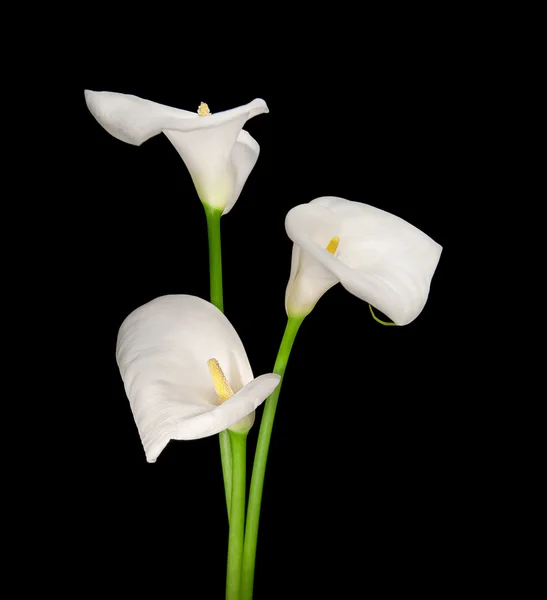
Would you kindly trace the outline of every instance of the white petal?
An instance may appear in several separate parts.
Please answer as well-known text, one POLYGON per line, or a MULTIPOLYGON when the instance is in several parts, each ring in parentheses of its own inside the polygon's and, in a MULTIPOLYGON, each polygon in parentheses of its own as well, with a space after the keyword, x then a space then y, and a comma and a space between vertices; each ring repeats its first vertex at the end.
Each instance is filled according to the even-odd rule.
MULTIPOLYGON (((227 214, 235 204, 248 177, 258 158, 259 152, 258 144, 242 127, 246 120, 242 115, 230 121, 226 121, 217 127, 184 132, 164 129, 165 134, 179 153, 190 173, 199 196, 203 203, 223 210, 223 214, 227 214)), ((201 117, 206 120, 211 117, 201 117)))
POLYGON ((235 204, 247 179, 255 165, 258 159, 260 151, 260 146, 247 131, 241 130, 232 153, 232 164, 235 171, 235 184, 232 196, 228 201, 222 215, 227 214, 235 204))
POLYGON ((177 109, 129 95, 106 92, 96 92, 85 90, 87 106, 99 123, 116 138, 138 146, 154 135, 163 132, 175 147, 189 170, 202 202, 223 210, 223 214, 227 213, 236 202, 247 178, 258 158, 259 146, 248 133, 241 130, 247 120, 259 114, 269 112, 264 100, 258 99, 237 108, 202 117, 195 113, 177 109))
MULTIPOLYGON (((432 278, 443 248, 428 236, 412 225, 396 216, 371 206, 334 197, 324 197, 296 207, 289 212, 286 219, 286 229, 290 238, 342 283, 347 290, 379 309, 399 325, 408 324, 418 316, 426 303, 432 278), (333 235, 340 236, 340 241, 336 256, 331 255, 324 249, 333 235)), ((318 284, 309 281, 305 284, 311 289, 318 284)))
POLYGON ((119 140, 138 146, 150 138, 160 133, 165 127, 177 128, 181 122, 201 118, 196 114, 153 102, 136 96, 111 92, 100 92, 85 90, 85 97, 88 108, 95 118, 103 127, 107 131, 119 140))
POLYGON ((154 462, 170 439, 192 439, 209 436, 224 430, 248 415, 269 396, 280 380, 278 375, 270 374, 254 379, 244 348, 235 330, 223 314, 210 303, 196 297, 184 295, 171 295, 157 298, 135 310, 125 320, 119 330, 116 356, 120 371, 139 433, 149 462, 154 462), (207 364, 209 358, 217 358, 234 393, 233 397, 220 405, 207 364))
POLYGON ((327 253, 325 249, 332 238, 340 235, 341 225, 331 212, 319 206, 315 206, 310 203, 293 208, 288 214, 285 222, 288 235, 294 241, 291 266, 291 273, 286 291, 285 303, 287 314, 304 315, 308 314, 322 295, 335 284, 339 282, 339 278, 313 257, 311 253, 304 251, 296 238, 303 239, 307 237, 316 245, 327 253))
MULTIPOLYGON (((285 307, 288 315, 306 315, 312 310, 320 297, 340 280, 327 269, 308 252, 304 252, 300 246, 295 243, 292 251, 291 272, 285 295, 285 307)), ((322 246, 327 247, 328 241, 322 246)))

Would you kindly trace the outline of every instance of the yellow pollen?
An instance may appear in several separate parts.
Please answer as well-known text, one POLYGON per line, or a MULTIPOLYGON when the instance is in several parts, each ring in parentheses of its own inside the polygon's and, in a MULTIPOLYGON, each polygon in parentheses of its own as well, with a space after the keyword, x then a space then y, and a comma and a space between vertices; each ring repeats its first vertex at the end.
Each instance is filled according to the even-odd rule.
POLYGON ((217 360, 213 358, 208 360, 208 365, 213 381, 216 392, 221 402, 223 402, 229 398, 234 394, 217 360))
POLYGON ((207 104, 202 102, 199 106, 197 112, 199 116, 210 116, 211 114, 210 110, 207 104))
POLYGON ((333 255, 336 251, 338 247, 340 240, 339 236, 334 236, 330 241, 326 247, 326 251, 333 255))

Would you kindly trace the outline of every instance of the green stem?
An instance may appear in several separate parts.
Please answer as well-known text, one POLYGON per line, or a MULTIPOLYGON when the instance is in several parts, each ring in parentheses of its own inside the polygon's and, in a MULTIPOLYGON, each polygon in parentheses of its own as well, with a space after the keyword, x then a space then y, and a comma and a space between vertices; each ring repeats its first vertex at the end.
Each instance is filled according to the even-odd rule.
POLYGON ((220 450, 221 454, 221 460, 225 491, 226 503, 228 514, 228 522, 230 522, 231 501, 232 489, 232 454, 230 438, 227 429, 219 433, 220 450))
MULTIPOLYGON (((222 210, 216 209, 206 204, 203 204, 205 211, 207 220, 209 255, 210 291, 210 302, 223 312, 223 291, 222 268, 220 224, 222 210)), ((220 449, 228 518, 230 519, 231 486, 232 484, 232 457, 230 443, 230 438, 226 430, 219 434, 220 449)))
POLYGON ((229 435, 233 454, 233 471, 230 525, 229 533, 226 590, 226 600, 240 600, 241 573, 245 519, 246 462, 246 443, 247 433, 237 433, 230 431, 229 435))
POLYGON ((294 340, 304 317, 289 317, 274 366, 273 372, 282 376, 279 384, 265 403, 257 444, 252 475, 247 516, 243 554, 243 565, 241 579, 241 600, 252 600, 259 521, 262 495, 269 447, 277 404, 285 371, 294 340))
POLYGON ((222 259, 221 256, 221 244, 220 223, 222 211, 204 204, 205 211, 207 220, 208 234, 210 278, 210 300, 220 311, 224 312, 223 303, 222 259))

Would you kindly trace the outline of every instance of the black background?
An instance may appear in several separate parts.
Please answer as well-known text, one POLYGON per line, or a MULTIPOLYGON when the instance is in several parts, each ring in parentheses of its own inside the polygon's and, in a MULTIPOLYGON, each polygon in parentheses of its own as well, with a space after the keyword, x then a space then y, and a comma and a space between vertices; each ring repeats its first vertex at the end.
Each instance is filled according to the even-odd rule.
MULTIPOLYGON (((434 40, 409 36, 397 42, 391 37, 382 45, 320 58, 312 53, 284 62, 263 60, 255 69, 239 56, 199 63, 199 52, 160 70, 157 62, 135 64, 122 54, 91 58, 82 72, 81 112, 84 146, 82 193, 87 200, 85 254, 90 360, 84 374, 100 382, 86 416, 92 435, 79 443, 91 454, 81 516, 91 527, 96 550, 92 552, 93 582, 122 594, 149 589, 183 598, 223 598, 227 528, 217 437, 169 444, 155 464, 147 464, 114 358, 117 331, 124 318, 137 307, 160 295, 182 293, 209 298, 206 220, 184 162, 162 134, 136 148, 112 138, 94 119, 85 106, 83 88, 127 93, 192 111, 204 100, 214 113, 264 97, 271 113, 253 118, 245 127, 262 147, 260 157, 232 211, 222 219, 225 312, 243 340, 255 375, 271 371, 285 324, 284 293, 290 270, 291 243, 283 226, 289 208, 327 194, 368 203, 401 216, 444 246, 424 312, 406 327, 383 327, 372 320, 367 305, 337 285, 324 295, 302 325, 291 355, 280 398, 267 469, 259 537, 255 598, 300 597, 352 597, 355 586, 435 591, 435 579, 453 569, 453 541, 463 523, 458 487, 457 436, 458 407, 445 395, 457 382, 447 368, 451 325, 448 319, 450 206, 458 193, 458 163, 455 152, 458 59, 453 51, 434 40)), ((248 441, 249 474, 262 409, 248 441)))

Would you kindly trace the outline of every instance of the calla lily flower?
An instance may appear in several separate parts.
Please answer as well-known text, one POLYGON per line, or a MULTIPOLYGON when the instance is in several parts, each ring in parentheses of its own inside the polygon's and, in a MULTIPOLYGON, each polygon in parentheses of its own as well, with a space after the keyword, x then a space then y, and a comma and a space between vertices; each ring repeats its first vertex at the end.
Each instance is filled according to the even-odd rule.
POLYGON ((271 373, 254 378, 244 347, 236 331, 221 311, 205 300, 190 295, 168 295, 157 298, 133 311, 120 326, 117 342, 116 357, 134 418, 142 441, 148 462, 154 462, 170 440, 190 440, 210 436, 227 429, 243 433, 248 431, 254 422, 254 411, 269 396, 279 383, 281 376, 271 373))
POLYGON ((294 243, 290 277, 286 292, 286 308, 288 316, 305 316, 311 311, 321 296, 334 285, 339 282, 350 292, 378 309, 399 325, 407 325, 419 315, 426 303, 432 278, 441 255, 442 247, 419 229, 395 215, 369 205, 334 197, 322 197, 289 210, 285 223, 287 234, 294 243))
POLYGON ((196 113, 159 104, 133 95, 85 90, 85 100, 90 111, 103 128, 119 140, 138 146, 150 138, 163 132, 175 147, 188 168, 201 201, 227 214, 235 204, 248 177, 257 161, 260 149, 258 144, 249 133, 242 129, 247 120, 259 114, 269 112, 264 100, 258 99, 234 109, 211 114, 207 105, 202 103, 196 113))

